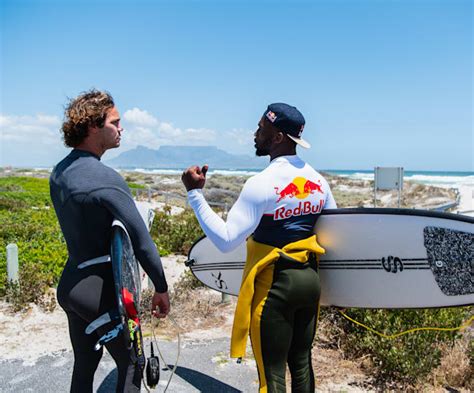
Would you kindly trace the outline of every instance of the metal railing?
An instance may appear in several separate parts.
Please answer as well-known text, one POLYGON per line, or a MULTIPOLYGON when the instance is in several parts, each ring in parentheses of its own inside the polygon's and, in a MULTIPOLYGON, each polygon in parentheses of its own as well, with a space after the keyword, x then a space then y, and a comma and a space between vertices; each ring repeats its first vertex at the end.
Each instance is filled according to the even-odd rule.
POLYGON ((454 208, 459 205, 460 201, 460 197, 461 197, 460 193, 456 188, 455 190, 456 196, 456 200, 453 202, 448 203, 446 204, 440 205, 430 209, 431 210, 440 212, 444 212, 450 209, 454 208))

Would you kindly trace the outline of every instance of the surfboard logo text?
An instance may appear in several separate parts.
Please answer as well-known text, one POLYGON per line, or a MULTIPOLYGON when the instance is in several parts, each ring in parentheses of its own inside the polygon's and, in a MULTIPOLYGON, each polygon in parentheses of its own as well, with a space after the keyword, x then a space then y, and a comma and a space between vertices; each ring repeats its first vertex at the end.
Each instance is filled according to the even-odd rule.
POLYGON ((382 260, 382 265, 385 271, 393 273, 397 273, 398 271, 402 272, 404 268, 402 260, 398 257, 388 256, 387 258, 383 257, 382 260))
POLYGON ((220 271, 217 276, 212 273, 211 273, 214 278, 215 278, 215 282, 216 286, 220 289, 228 289, 228 288, 225 282, 222 278, 222 274, 220 271))

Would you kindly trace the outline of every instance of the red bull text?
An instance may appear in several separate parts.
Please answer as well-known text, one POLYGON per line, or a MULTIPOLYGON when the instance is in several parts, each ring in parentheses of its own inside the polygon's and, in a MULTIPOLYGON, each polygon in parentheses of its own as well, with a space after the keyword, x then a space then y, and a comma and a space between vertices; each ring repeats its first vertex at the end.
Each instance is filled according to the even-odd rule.
MULTIPOLYGON (((316 183, 302 177, 295 177, 291 183, 280 189, 279 187, 275 187, 276 194, 278 195, 277 203, 287 198, 291 198, 295 197, 298 199, 304 199, 313 194, 318 193, 324 194, 320 180, 316 183)), ((297 207, 291 208, 281 207, 275 210, 274 219, 277 220, 288 218, 295 216, 320 213, 324 205, 324 200, 320 200, 318 205, 311 204, 311 201, 300 202, 297 207)))
POLYGON ((300 202, 297 207, 293 208, 287 208, 283 206, 275 210, 274 216, 274 220, 278 220, 285 219, 296 216, 312 214, 317 214, 321 212, 323 208, 324 204, 324 200, 320 200, 318 205, 313 205, 310 201, 300 202))

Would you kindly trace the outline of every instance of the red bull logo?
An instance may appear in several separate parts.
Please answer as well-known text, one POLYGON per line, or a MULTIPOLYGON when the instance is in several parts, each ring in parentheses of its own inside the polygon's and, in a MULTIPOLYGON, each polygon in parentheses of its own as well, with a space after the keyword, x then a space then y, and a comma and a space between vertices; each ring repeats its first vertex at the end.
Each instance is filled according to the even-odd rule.
POLYGON ((323 193, 321 183, 318 179, 318 183, 315 183, 309 180, 308 179, 305 183, 304 188, 304 192, 307 193, 312 194, 316 191, 320 193, 323 193))
MULTIPOLYGON (((324 194, 320 180, 316 183, 302 177, 293 178, 293 181, 281 189, 279 187, 275 187, 276 194, 278 195, 277 203, 287 198, 291 198, 304 199, 313 194, 318 193, 324 194)), ((324 200, 320 200, 319 204, 315 205, 311 203, 311 201, 300 202, 297 207, 288 209, 284 206, 275 210, 274 219, 277 220, 288 218, 294 216, 319 213, 322 209, 324 205, 324 200)))
POLYGON ((299 199, 305 199, 308 195, 312 194, 316 191, 323 194, 322 186, 320 181, 318 179, 318 183, 315 183, 305 178, 301 177, 293 178, 293 181, 279 191, 279 187, 275 187, 276 193, 279 197, 276 202, 277 203, 286 198, 289 197, 291 198, 296 197, 299 199))
POLYGON ((267 111, 269 112, 266 114, 267 119, 272 123, 274 123, 277 117, 275 113, 271 111, 267 111))
POLYGON ((297 186, 292 182, 285 187, 280 191, 278 191, 278 187, 275 187, 276 193, 279 197, 277 201, 276 200, 277 203, 284 199, 287 197, 293 198, 292 197, 300 195, 300 192, 297 186))

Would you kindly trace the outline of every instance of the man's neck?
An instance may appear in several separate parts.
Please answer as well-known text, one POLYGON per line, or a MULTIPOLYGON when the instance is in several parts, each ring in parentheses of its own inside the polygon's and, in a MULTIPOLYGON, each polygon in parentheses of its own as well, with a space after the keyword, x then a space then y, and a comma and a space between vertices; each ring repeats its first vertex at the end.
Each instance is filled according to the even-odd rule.
POLYGON ((100 158, 105 152, 105 150, 104 150, 96 144, 89 143, 91 142, 86 140, 79 145, 75 147, 78 149, 83 150, 91 153, 95 155, 100 158))
POLYGON ((292 148, 290 149, 286 149, 278 151, 274 151, 270 153, 270 161, 274 160, 276 158, 281 156, 296 155, 296 148, 292 148))

